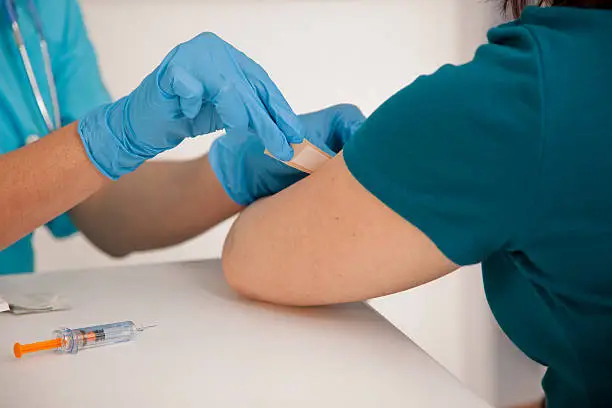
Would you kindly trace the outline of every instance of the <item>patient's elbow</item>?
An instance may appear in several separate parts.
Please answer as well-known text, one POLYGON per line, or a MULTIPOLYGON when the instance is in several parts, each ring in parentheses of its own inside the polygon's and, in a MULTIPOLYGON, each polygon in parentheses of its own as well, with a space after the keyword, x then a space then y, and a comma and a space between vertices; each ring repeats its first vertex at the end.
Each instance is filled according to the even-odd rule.
POLYGON ((114 259, 122 259, 134 252, 123 247, 110 245, 106 246, 100 245, 96 245, 97 248, 105 254, 114 259))
POLYGON ((224 250, 222 257, 222 266, 225 279, 228 285, 236 292, 241 295, 245 297, 249 297, 247 289, 247 285, 243 277, 239 272, 239 269, 236 268, 236 264, 233 259, 234 255, 232 252, 228 252, 224 250))
POLYGON ((223 261, 224 274, 226 282, 234 292, 243 297, 252 300, 265 300, 258 296, 257 296, 246 280, 241 278, 239 274, 234 273, 229 269, 225 266, 227 265, 225 261, 223 261))
POLYGON ((278 276, 270 271, 279 269, 273 267, 274 261, 261 252, 261 248, 238 233, 232 228, 225 242, 222 257, 222 267, 227 284, 240 295, 248 299, 281 305, 292 306, 304 306, 290 297, 286 295, 286 291, 278 289, 283 286, 278 280, 278 276))
POLYGON ((222 265, 223 271, 226 281, 231 288, 239 294, 245 297, 253 299, 256 298, 253 293, 253 290, 250 286, 247 276, 244 259, 244 252, 240 255, 240 249, 235 245, 234 238, 234 230, 232 229, 227 237, 223 248, 222 259, 222 265))
POLYGON ((256 284, 257 276, 257 272, 247 266, 247 263, 238 255, 237 251, 232 250, 228 251, 224 250, 222 258, 222 266, 225 279, 227 283, 236 293, 245 298, 252 300, 267 302, 272 303, 281 304, 284 302, 280 302, 256 284))

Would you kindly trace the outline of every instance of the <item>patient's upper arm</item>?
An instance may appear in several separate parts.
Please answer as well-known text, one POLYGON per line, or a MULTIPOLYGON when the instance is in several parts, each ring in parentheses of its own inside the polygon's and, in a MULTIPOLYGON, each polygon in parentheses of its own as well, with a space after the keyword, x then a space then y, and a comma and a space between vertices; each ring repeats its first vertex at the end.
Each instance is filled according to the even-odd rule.
POLYGON ((420 77, 381 105, 344 146, 344 152, 311 176, 273 197, 256 204, 244 213, 234 227, 225 249, 224 264, 228 281, 245 295, 275 302, 306 305, 360 300, 403 290, 438 277, 461 265, 478 263, 496 253, 515 250, 525 228, 532 224, 534 196, 541 167, 541 105, 539 65, 531 36, 524 28, 508 26, 491 37, 492 43, 481 47, 472 62, 459 66, 445 66, 433 74, 420 77), (489 109, 492 99, 497 104, 489 109))
POLYGON ((228 282, 238 291, 248 297, 276 303, 295 305, 317 305, 364 300, 405 290, 437 278, 454 270, 458 267, 443 255, 428 237, 385 205, 364 188, 351 174, 341 154, 311 176, 274 196, 256 203, 245 211, 233 227, 224 247, 223 264, 228 282))

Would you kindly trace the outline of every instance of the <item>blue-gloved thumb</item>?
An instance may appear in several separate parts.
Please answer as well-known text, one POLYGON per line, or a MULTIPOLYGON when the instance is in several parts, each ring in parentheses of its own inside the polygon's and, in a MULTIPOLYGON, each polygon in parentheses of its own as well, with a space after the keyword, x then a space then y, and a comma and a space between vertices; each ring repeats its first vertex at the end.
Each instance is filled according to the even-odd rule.
POLYGON ((171 66, 165 74, 171 78, 170 84, 171 94, 179 97, 179 105, 182 113, 189 119, 194 119, 200 112, 202 107, 204 90, 202 83, 195 78, 181 67, 171 66))
POLYGON ((186 71, 184 68, 174 63, 175 56, 181 46, 179 45, 172 50, 164 59, 158 68, 156 78, 157 86, 164 97, 168 99, 179 98, 179 106, 182 114, 193 120, 199 113, 202 107, 204 90, 203 84, 186 71))

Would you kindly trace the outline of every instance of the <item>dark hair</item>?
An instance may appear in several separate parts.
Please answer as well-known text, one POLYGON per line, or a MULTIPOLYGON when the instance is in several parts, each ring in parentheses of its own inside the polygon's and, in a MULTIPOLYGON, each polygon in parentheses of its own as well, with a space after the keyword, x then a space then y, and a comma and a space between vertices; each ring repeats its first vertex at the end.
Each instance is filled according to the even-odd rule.
POLYGON ((525 7, 529 5, 548 6, 563 6, 572 7, 595 8, 605 8, 612 9, 612 0, 502 0, 503 8, 504 12, 509 13, 514 17, 518 18, 525 7))

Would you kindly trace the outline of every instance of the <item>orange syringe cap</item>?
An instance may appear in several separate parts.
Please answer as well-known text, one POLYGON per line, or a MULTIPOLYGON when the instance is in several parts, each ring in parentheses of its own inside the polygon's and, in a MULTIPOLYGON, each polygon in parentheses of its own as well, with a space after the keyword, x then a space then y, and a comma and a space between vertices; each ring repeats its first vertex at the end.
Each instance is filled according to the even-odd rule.
POLYGON ((14 348, 14 354, 16 358, 21 358, 24 354, 41 351, 48 350, 53 350, 61 348, 61 338, 56 339, 50 340, 28 344, 23 345, 19 343, 15 343, 14 348))

